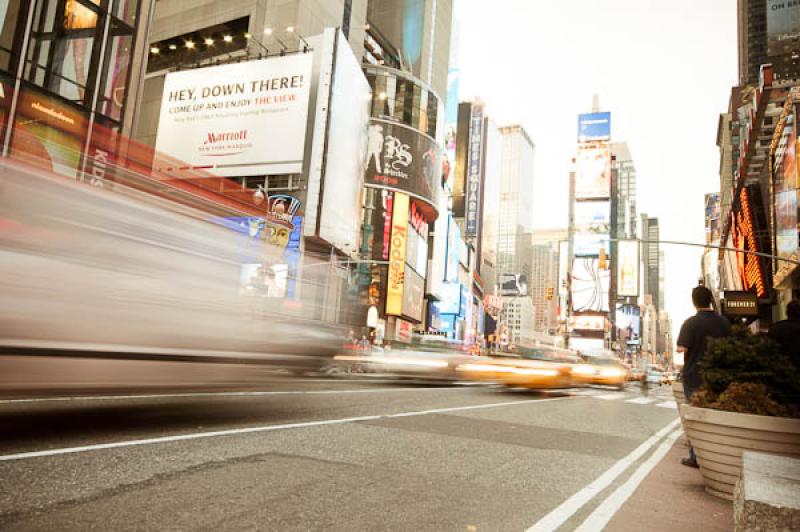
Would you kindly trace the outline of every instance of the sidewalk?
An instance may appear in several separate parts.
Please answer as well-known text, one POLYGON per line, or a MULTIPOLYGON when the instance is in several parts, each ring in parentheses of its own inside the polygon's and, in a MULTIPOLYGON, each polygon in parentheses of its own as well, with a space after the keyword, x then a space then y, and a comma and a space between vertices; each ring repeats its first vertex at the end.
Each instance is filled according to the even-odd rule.
POLYGON ((611 520, 605 530, 612 532, 639 532, 644 529, 650 532, 672 532, 711 531, 730 532, 734 527, 732 502, 706 494, 699 470, 680 465, 680 459, 688 455, 685 436, 681 435, 662 460, 642 482, 638 488, 611 520))

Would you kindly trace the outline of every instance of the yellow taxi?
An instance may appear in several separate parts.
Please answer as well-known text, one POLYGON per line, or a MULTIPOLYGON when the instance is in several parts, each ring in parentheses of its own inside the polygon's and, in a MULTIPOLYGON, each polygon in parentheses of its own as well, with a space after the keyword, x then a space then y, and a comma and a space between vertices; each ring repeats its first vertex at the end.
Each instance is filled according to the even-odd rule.
POLYGON ((552 347, 538 347, 514 346, 508 352, 494 353, 489 356, 476 357, 461 364, 457 370, 465 377, 472 380, 497 382, 510 387, 520 387, 534 389, 568 388, 573 386, 572 368, 581 360, 570 351, 552 347))
POLYGON ((576 364, 573 368, 572 373, 576 384, 585 384, 612 386, 622 390, 628 377, 628 370, 624 364, 616 358, 611 357, 591 356, 587 356, 582 364, 576 364))

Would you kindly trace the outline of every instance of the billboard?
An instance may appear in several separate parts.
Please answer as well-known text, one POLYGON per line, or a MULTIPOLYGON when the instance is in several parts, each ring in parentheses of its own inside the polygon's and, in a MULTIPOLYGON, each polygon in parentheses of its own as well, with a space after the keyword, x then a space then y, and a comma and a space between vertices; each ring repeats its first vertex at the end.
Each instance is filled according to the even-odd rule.
MULTIPOLYGON (((773 172, 773 179, 775 194, 775 225, 776 249, 778 257, 797 260, 800 249, 800 237, 798 233, 800 214, 798 210, 798 181, 797 146, 796 123, 786 125, 781 143, 784 147, 781 154, 776 151, 773 172)), ((774 282, 775 286, 782 285, 796 268, 794 264, 784 261, 777 261, 777 270, 774 275, 774 282)), ((797 108, 795 108, 794 123, 797 119, 797 108)))
POLYGON ((610 196, 611 162, 610 150, 608 144, 592 143, 579 145, 576 161, 575 182, 575 199, 579 200, 586 199, 606 199, 610 196))
POLYGON ((641 322, 640 308, 636 305, 616 304, 616 320, 617 336, 621 341, 625 341, 629 345, 636 345, 640 344, 641 322))
POLYGON ((527 276, 524 274, 507 274, 499 274, 499 294, 502 296, 528 296, 528 285, 527 276))
POLYGON ((610 274, 609 270, 599 268, 599 260, 594 258, 575 258, 573 262, 571 288, 572 286, 572 304, 574 312, 609 312, 609 296, 610 274))
POLYGON ((604 316, 590 315, 580 315, 578 316, 573 316, 570 321, 571 328, 574 330, 580 330, 605 331, 606 318, 604 316))
POLYGON ((365 216, 371 223, 365 224, 363 236, 361 238, 361 251, 369 256, 375 261, 387 261, 389 257, 393 211, 394 192, 390 190, 367 188, 364 191, 364 210, 365 216))
POLYGON ((445 270, 445 281, 450 282, 457 282, 459 277, 459 268, 461 244, 461 239, 460 230, 456 222, 451 213, 448 213, 448 221, 447 244, 445 270))
POLYGON ((483 106, 476 104, 471 104, 468 151, 468 166, 466 174, 465 207, 465 235, 473 237, 478 235, 480 216, 481 216, 480 201, 482 178, 484 133, 484 113, 483 106))
POLYGON ((800 49, 800 2, 789 0, 767 0, 767 55, 772 56, 795 53, 800 49))
POLYGON ((578 114, 578 142, 584 142, 602 140, 610 140, 610 112, 596 112, 598 113, 578 114))
POLYGON ((341 32, 337 32, 332 75, 332 82, 321 73, 317 93, 317 119, 314 130, 325 132, 322 143, 325 151, 324 168, 319 189, 319 219, 318 236, 341 250, 359 241, 361 201, 369 117, 369 106, 371 90, 359 63, 341 32), (320 109, 321 99, 327 100, 329 85, 329 103, 320 109))
POLYGON ((602 200, 604 201, 588 201, 576 202, 574 206, 574 229, 576 233, 581 233, 608 234, 610 225, 610 201, 602 200))
POLYGON ((426 201, 435 207, 437 203, 441 175, 440 154, 439 148, 435 141, 426 135, 407 126, 383 120, 372 118, 369 123, 367 146, 367 159, 364 183, 393 189, 411 194, 426 201))
MULTIPOLYGON (((85 143, 88 126, 88 115, 77 107, 38 89, 21 84, 18 95, 17 110, 13 126, 14 132, 11 143, 11 156, 44 168, 62 176, 78 179, 81 155, 85 143)), ((11 91, 2 90, 10 104, 11 91)))
POLYGON ((602 248, 608 256, 610 248, 609 234, 585 233, 575 233, 573 240, 573 255, 577 257, 598 257, 602 248))
POLYGON ((617 296, 624 297, 634 297, 638 296, 639 280, 639 243, 635 240, 620 240, 617 245, 617 296))
POLYGON ((721 227, 720 220, 721 212, 720 193, 705 194, 705 218, 706 244, 718 243, 721 237, 721 227))
POLYGON ((404 275, 403 310, 402 308, 403 315, 418 322, 422 320, 422 314, 424 299, 424 281, 422 276, 407 268, 404 275))
POLYGON ((302 173, 313 54, 305 53, 286 56, 168 73, 165 78, 155 149, 192 166, 205 168, 219 176, 302 173))
POLYGON ((459 314, 461 295, 461 289, 459 283, 443 283, 440 290, 441 296, 440 300, 434 303, 441 315, 451 314, 455 315, 459 314))
POLYGON ((402 315, 406 252, 409 204, 409 196, 398 192, 394 198, 388 278, 386 296, 386 314, 398 316, 402 315))
POLYGON ((583 354, 601 355, 604 354, 605 348, 605 342, 603 338, 591 338, 569 337, 569 348, 573 350, 578 351, 583 354))

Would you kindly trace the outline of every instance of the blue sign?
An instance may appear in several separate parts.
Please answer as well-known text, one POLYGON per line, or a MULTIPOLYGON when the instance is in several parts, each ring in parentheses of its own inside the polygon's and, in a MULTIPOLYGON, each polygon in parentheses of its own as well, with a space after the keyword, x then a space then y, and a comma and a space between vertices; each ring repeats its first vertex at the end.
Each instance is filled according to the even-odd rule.
POLYGON ((469 300, 469 292, 467 287, 463 285, 460 285, 461 291, 460 305, 459 312, 459 316, 462 318, 466 317, 469 300))
POLYGON ((435 303, 438 310, 441 314, 458 314, 460 307, 460 300, 461 296, 460 285, 456 283, 443 283, 441 286, 440 293, 441 297, 439 301, 435 303))
POLYGON ((451 336, 451 337, 455 335, 456 329, 456 315, 441 315, 440 320, 440 331, 446 333, 451 336))
POLYGON ((578 117, 578 142, 610 140, 610 112, 599 112, 597 113, 580 114, 578 117))
POLYGON ((448 231, 445 267, 445 281, 450 282, 457 282, 459 271, 459 256, 461 237, 459 228, 451 214, 448 214, 448 231))

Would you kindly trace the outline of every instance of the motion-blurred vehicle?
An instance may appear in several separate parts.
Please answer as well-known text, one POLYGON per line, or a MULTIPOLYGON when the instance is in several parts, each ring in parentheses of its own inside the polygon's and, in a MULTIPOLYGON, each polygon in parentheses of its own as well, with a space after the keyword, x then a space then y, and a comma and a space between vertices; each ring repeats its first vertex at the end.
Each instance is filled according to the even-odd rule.
POLYGON ((648 384, 653 385, 659 386, 663 384, 663 377, 661 372, 651 367, 647 372, 645 378, 648 384))
POLYGON ((495 353, 491 355, 468 360, 458 370, 471 380, 498 382, 510 387, 519 387, 531 389, 571 388, 574 384, 572 370, 575 365, 580 363, 580 358, 568 350, 552 347, 535 347, 522 345, 507 353, 495 353))
POLYGON ((414 335, 410 343, 397 342, 382 348, 373 348, 365 352, 352 352, 342 353, 334 357, 334 365, 343 368, 352 373, 374 373, 389 377, 437 382, 451 382, 462 377, 456 369, 466 360, 472 358, 462 348, 462 343, 436 336, 414 335))
POLYGON ((573 374, 578 382, 584 384, 613 386, 620 390, 624 389, 624 386, 627 379, 628 369, 617 358, 605 357, 596 357, 586 356, 583 364, 576 365, 573 369, 573 374))
POLYGON ((671 372, 665 373, 665 378, 666 380, 665 384, 671 384, 676 381, 678 376, 678 372, 673 371, 671 372))
MULTIPOLYGON (((285 250, 244 232, 232 231, 227 225, 234 221, 113 183, 111 191, 59 178, 7 161, 0 168, 0 394, 76 389, 85 390, 133 389, 187 386, 253 384, 263 380, 264 371, 279 368, 295 371, 319 368, 341 349, 344 332, 315 318, 319 315, 313 301, 285 298, 287 283, 295 282, 298 294, 302 281, 288 279, 285 250)), ((254 220, 242 217, 241 223, 250 224, 254 220)))
POLYGON ((640 368, 635 367, 630 370, 628 380, 638 382, 642 381, 644 379, 645 371, 640 368))

